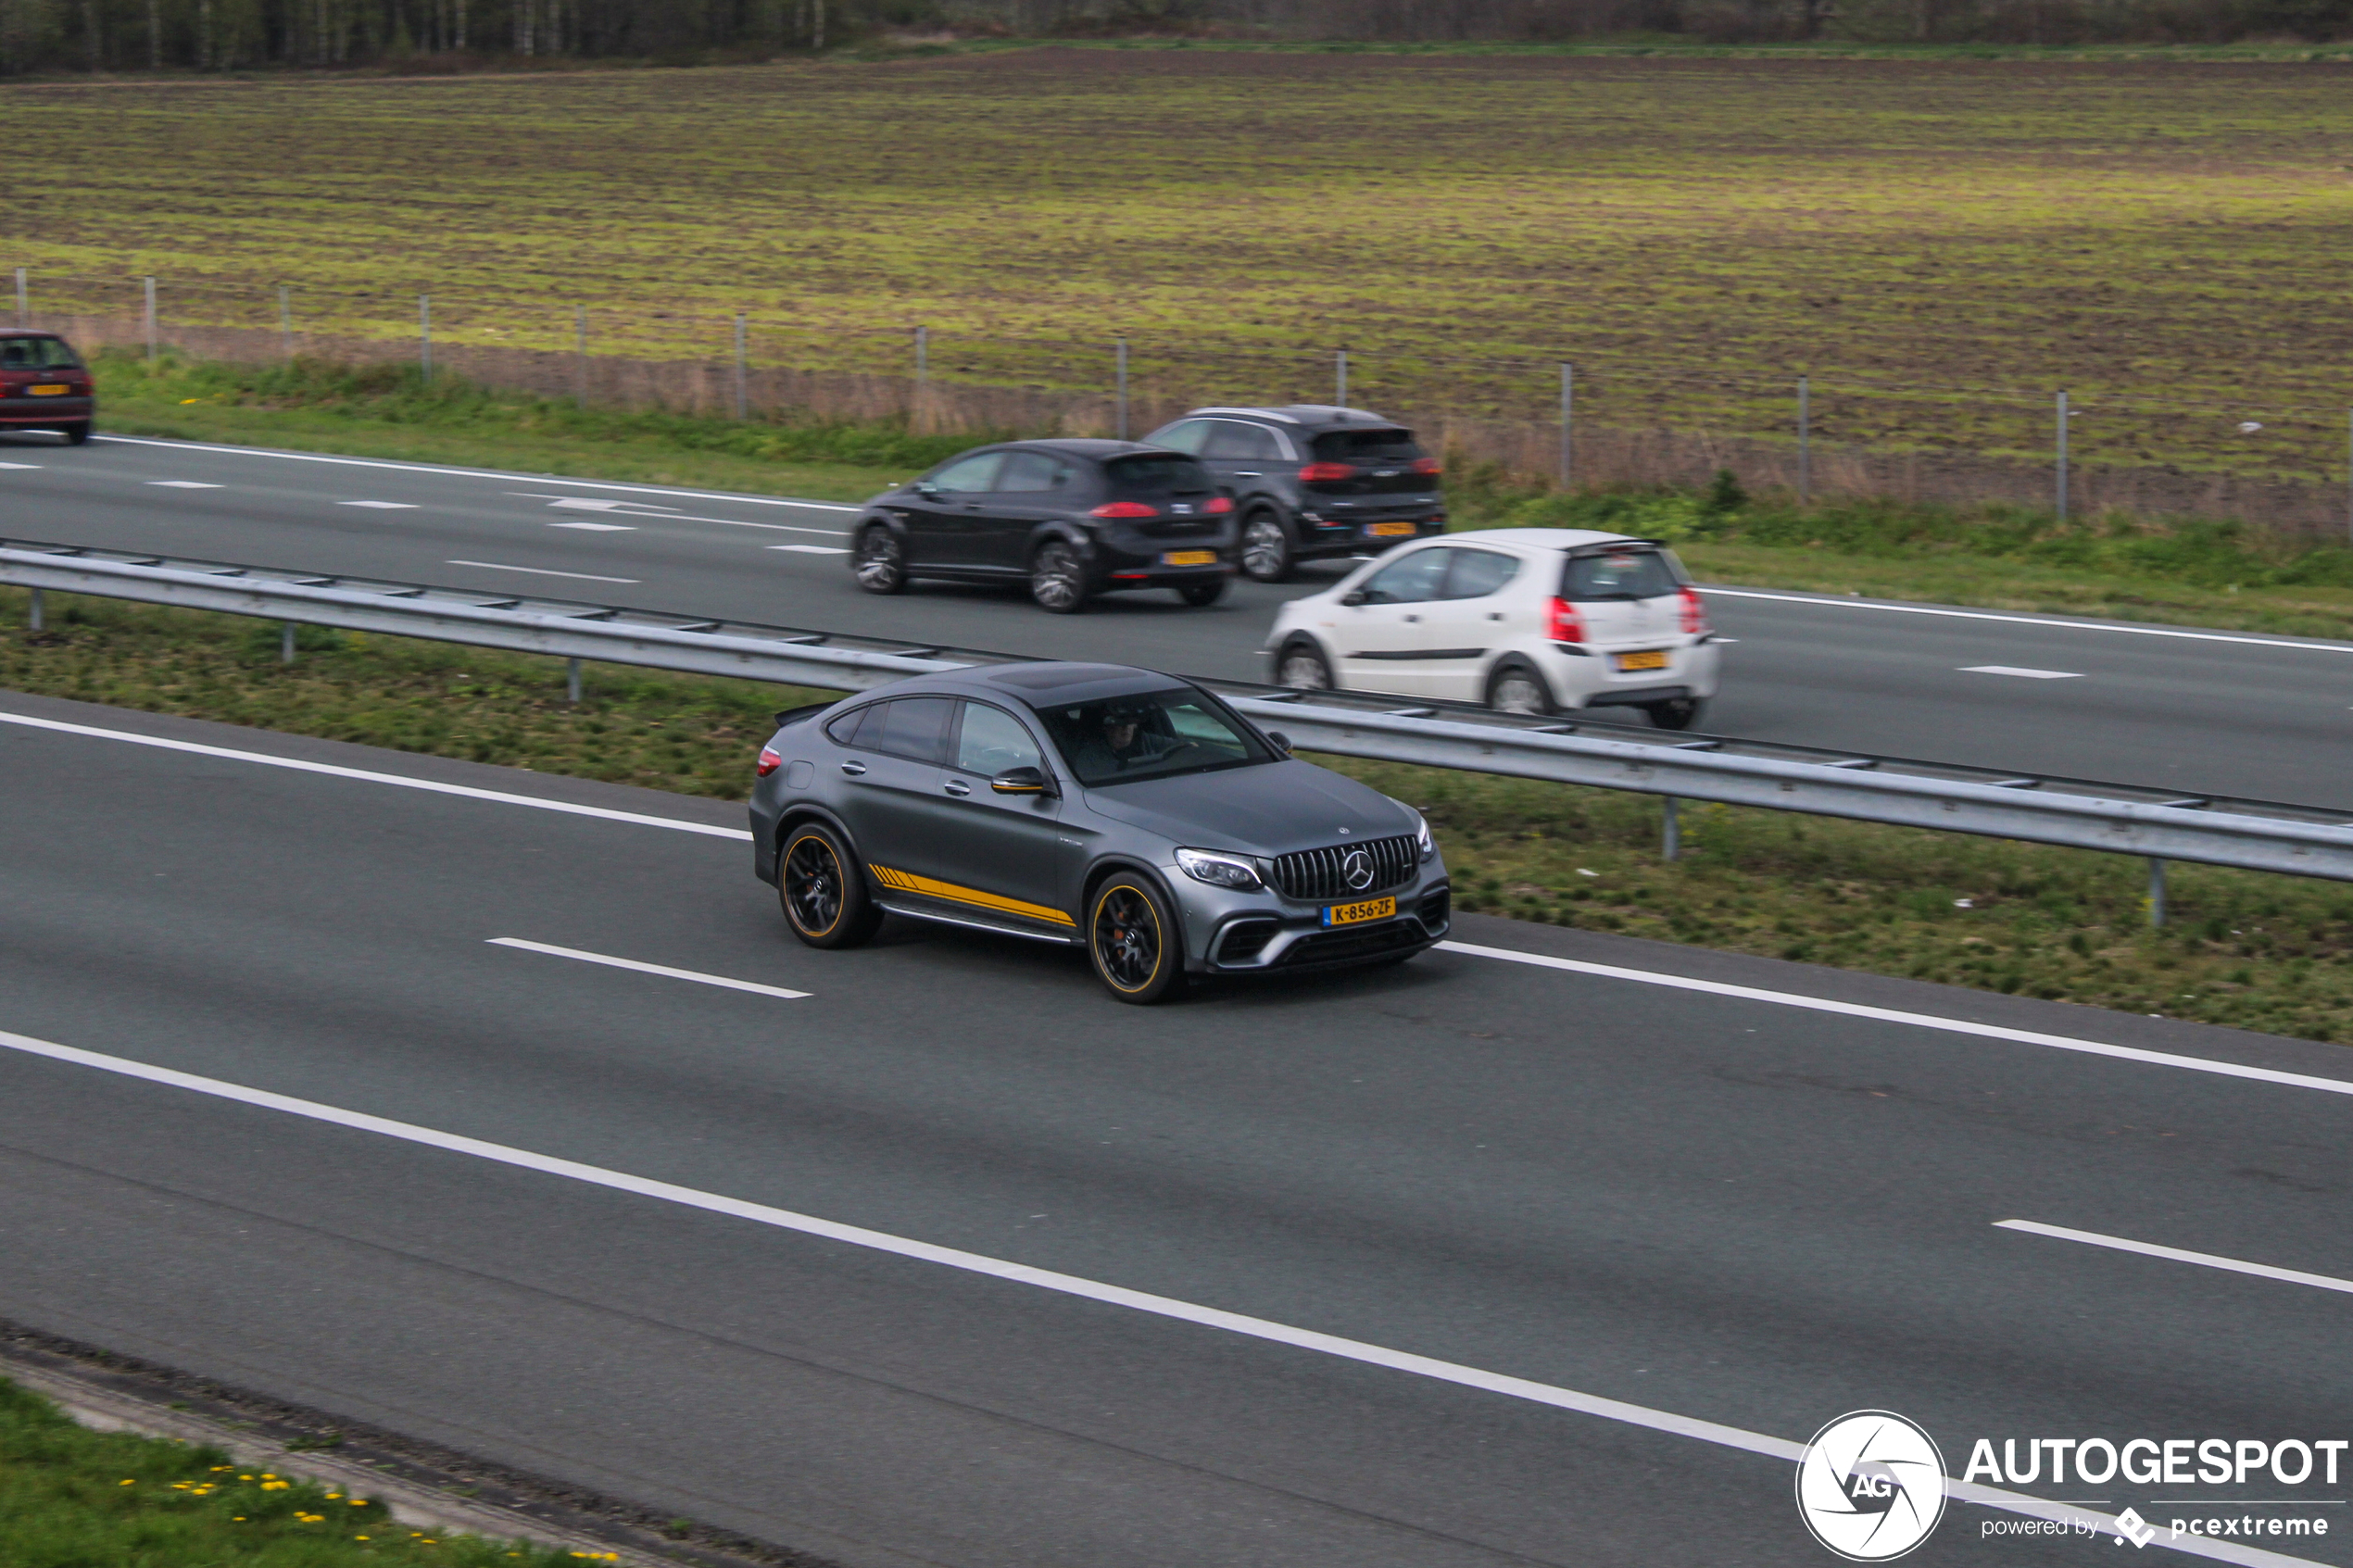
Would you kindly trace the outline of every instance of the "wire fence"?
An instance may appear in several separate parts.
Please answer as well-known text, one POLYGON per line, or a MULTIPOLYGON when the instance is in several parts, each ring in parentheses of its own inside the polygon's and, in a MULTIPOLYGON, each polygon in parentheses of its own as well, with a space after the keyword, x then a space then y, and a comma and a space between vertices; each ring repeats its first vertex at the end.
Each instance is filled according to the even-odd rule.
POLYGON ((1341 401, 1416 422, 1461 453, 1563 483, 1688 482, 1727 466, 1749 483, 1815 495, 1885 493, 1914 500, 2015 502, 2070 514, 2101 510, 2235 516, 2292 532, 2353 533, 2353 410, 2296 398, 2201 389, 2203 395, 2157 395, 2145 386, 1914 385, 1817 364, 1780 372, 1677 363, 1615 345, 1512 356, 1145 331, 1112 339, 981 332, 931 325, 818 322, 754 312, 725 316, 558 298, 529 289, 371 290, 228 281, 71 275, 14 270, 16 322, 69 326, 100 345, 250 360, 307 355, 352 362, 403 361, 492 385, 592 403, 673 406, 748 417, 904 418, 918 430, 1140 435, 1192 406, 1341 401))

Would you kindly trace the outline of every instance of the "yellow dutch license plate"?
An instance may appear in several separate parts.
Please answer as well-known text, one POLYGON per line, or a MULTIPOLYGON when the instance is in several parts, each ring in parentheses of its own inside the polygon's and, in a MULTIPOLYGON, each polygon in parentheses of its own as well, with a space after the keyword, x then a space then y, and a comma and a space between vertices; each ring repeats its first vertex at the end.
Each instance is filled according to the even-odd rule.
POLYGON ((1168 551, 1162 557, 1164 565, 1174 567, 1214 565, 1218 558, 1214 551, 1205 550, 1168 551))
POLYGON ((1394 896, 1359 902, 1327 907, 1323 912, 1322 922, 1327 928, 1391 919, 1396 913, 1396 900, 1394 896))
POLYGON ((1667 667, 1667 656, 1665 650, 1646 650, 1617 655, 1617 668, 1622 671, 1663 670, 1667 667))
POLYGON ((1390 537, 1410 535, 1416 532, 1416 525, 1409 521, 1374 523, 1366 529, 1366 535, 1376 537, 1390 537))
POLYGON ((65 384, 35 384, 27 389, 30 395, 62 395, 69 394, 71 388, 65 384))

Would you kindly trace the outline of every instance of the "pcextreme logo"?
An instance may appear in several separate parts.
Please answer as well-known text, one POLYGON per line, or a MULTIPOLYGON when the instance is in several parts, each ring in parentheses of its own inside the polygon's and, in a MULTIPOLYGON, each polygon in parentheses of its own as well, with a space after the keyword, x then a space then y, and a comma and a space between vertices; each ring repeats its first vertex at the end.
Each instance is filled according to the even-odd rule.
POLYGON ((1944 1474, 1940 1452, 1925 1430, 1903 1416, 1882 1411, 1860 1411, 1842 1416, 1825 1425, 1807 1445, 1796 1472, 1796 1497, 1801 1515, 1816 1538, 1833 1554, 1852 1562, 1875 1562, 1898 1559, 1920 1544, 1934 1529, 1945 1508, 1944 1474))

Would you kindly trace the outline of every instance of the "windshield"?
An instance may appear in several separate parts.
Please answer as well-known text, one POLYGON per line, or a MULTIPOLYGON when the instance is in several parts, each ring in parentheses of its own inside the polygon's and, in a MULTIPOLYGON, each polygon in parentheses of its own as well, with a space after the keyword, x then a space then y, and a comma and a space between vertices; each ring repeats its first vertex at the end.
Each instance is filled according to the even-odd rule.
POLYGON ((1091 788, 1275 760, 1266 748, 1197 689, 1176 688, 1041 709, 1039 713, 1055 746, 1082 784, 1091 788))

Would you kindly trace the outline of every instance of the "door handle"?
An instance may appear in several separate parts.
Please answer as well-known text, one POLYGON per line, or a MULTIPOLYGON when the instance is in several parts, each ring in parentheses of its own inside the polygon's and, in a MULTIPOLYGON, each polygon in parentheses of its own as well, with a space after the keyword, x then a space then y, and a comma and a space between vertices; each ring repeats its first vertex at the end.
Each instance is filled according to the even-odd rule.
POLYGON ((1418 614, 1406 614, 1401 619, 1409 623, 1418 623, 1421 618, 1418 614))
POLYGON ((970 795, 970 785, 961 779, 950 779, 944 786, 946 793, 954 797, 963 797, 970 795))
POLYGON ((1491 621, 1500 621, 1505 618, 1502 612, 1490 612, 1486 618, 1491 621))
POLYGON ((861 761, 845 761, 840 764, 840 770, 844 774, 855 777, 864 775, 868 771, 867 766, 861 761))

